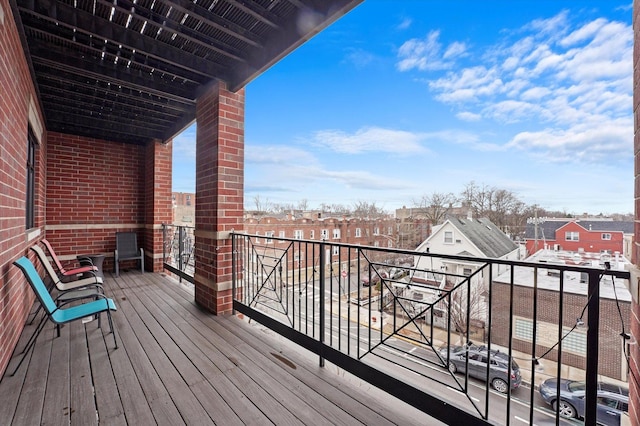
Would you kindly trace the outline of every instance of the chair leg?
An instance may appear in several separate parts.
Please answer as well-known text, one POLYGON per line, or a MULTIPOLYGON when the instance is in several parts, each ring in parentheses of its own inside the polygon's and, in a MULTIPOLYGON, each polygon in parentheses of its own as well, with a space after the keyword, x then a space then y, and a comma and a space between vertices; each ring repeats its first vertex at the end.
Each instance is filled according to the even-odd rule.
POLYGON ((141 258, 140 263, 141 261, 141 273, 144 273, 145 272, 144 263, 144 254, 141 258))
POLYGON ((114 329, 111 313, 108 309, 107 311, 107 314, 111 332, 113 334, 115 349, 119 348, 118 347, 118 344, 117 344, 115 328, 114 329))

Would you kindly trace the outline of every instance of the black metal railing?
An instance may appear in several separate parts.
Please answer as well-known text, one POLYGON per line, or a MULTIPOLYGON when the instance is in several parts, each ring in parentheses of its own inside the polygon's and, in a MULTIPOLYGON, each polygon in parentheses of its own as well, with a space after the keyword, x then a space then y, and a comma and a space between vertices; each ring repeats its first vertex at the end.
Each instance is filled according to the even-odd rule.
POLYGON ((597 381, 608 375, 612 381, 625 381, 627 333, 630 299, 624 283, 630 275, 621 268, 620 259, 603 262, 598 259, 588 266, 574 262, 559 263, 551 251, 542 264, 514 259, 488 259, 358 246, 327 241, 310 241, 233 233, 233 279, 234 309, 263 324, 319 355, 321 366, 327 360, 445 422, 452 424, 517 424, 521 419, 530 423, 562 422, 558 406, 546 405, 536 387, 543 379, 564 378, 569 370, 572 377, 586 382, 584 418, 587 424, 595 424, 597 381), (472 358, 486 356, 484 364, 472 358))
POLYGON ((192 283, 195 270, 194 247, 195 249, 195 227, 163 224, 163 267, 178 276, 180 280, 184 279, 192 283))

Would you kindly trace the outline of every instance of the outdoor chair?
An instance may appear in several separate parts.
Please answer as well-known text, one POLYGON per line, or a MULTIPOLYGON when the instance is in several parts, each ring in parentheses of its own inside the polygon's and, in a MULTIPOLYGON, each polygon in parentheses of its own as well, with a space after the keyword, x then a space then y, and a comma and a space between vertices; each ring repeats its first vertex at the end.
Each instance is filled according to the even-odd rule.
POLYGON ((47 239, 42 239, 42 243, 44 244, 48 251, 54 263, 58 269, 60 275, 62 280, 67 279, 79 274, 88 273, 94 273, 98 271, 97 267, 93 266, 90 259, 86 258, 81 259, 84 261, 88 260, 91 264, 70 269, 66 269, 60 261, 50 243, 47 239))
MULTIPOLYGON (((50 291, 55 287, 59 293, 55 300, 58 303, 66 303, 75 300, 83 299, 89 297, 97 292, 105 293, 102 285, 103 281, 100 277, 95 276, 68 282, 62 282, 42 248, 37 245, 35 245, 30 248, 35 252, 51 281, 48 291, 50 291)), ((43 305, 40 305, 33 315, 33 317, 29 323, 30 325, 36 317, 43 305)))
POLYGON ((44 283, 38 274, 33 264, 27 257, 24 256, 12 263, 20 268, 44 309, 45 314, 29 339, 22 352, 22 358, 11 375, 13 376, 24 360, 30 349, 34 346, 38 336, 44 327, 48 319, 57 325, 57 336, 60 336, 60 325, 68 323, 88 317, 94 316, 98 316, 98 328, 101 325, 99 319, 102 312, 107 312, 110 330, 113 334, 115 350, 118 346, 111 316, 111 311, 117 310, 114 300, 107 298, 103 293, 94 293, 90 297, 99 299, 68 307, 64 307, 65 304, 57 304, 49 293, 44 283))
POLYGON ((115 275, 119 277, 119 262, 127 260, 140 260, 141 272, 144 273, 144 252, 143 248, 139 248, 137 242, 137 234, 134 232, 116 232, 116 249, 114 253, 115 275))

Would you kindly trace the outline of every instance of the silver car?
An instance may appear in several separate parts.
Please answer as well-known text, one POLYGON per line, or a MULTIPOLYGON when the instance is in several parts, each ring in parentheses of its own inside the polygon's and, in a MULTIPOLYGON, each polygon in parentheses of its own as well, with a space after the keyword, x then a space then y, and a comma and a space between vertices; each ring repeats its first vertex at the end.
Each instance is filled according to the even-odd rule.
POLYGON ((488 373, 489 382, 496 391, 503 393, 507 393, 510 385, 512 390, 519 387, 522 380, 518 364, 513 360, 509 361, 508 355, 497 350, 492 350, 489 352, 485 346, 468 345, 466 346, 456 346, 441 349, 440 354, 446 363, 448 355, 449 362, 448 367, 452 373, 466 373, 468 364, 468 376, 483 380, 487 379, 487 369, 488 373))
MULTIPOLYGON (((557 395, 558 381, 554 378, 543 381, 538 390, 545 402, 551 405, 554 410, 558 410, 559 415, 566 418, 583 418, 585 413, 585 393, 586 387, 585 382, 566 379, 560 379, 560 399, 557 395)), ((624 413, 628 412, 629 394, 628 388, 620 385, 610 383, 598 382, 597 399, 597 420, 598 424, 610 426, 619 426, 621 423, 621 418, 624 413)))

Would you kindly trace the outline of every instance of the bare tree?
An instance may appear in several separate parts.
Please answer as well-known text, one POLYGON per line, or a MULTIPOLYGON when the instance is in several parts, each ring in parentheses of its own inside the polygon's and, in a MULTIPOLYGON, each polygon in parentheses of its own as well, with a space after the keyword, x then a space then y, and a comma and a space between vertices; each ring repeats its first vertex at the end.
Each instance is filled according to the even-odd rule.
POLYGON ((453 204, 457 202, 457 199, 453 193, 444 193, 434 192, 428 195, 423 195, 421 199, 417 202, 414 201, 414 205, 424 210, 425 217, 430 220, 433 225, 443 223, 448 213, 451 211, 453 204))
POLYGON ((471 325, 474 323, 485 325, 487 310, 486 291, 485 286, 482 280, 479 276, 474 276, 463 282, 453 290, 451 290, 450 295, 444 299, 444 303, 448 310, 454 330, 458 332, 460 345, 466 344, 465 339, 471 325))
POLYGON ((254 204, 258 213, 265 213, 269 212, 273 210, 273 203, 269 201, 269 199, 268 198, 263 200, 260 196, 259 194, 255 196, 254 197, 254 204))
POLYGON ((377 218, 382 217, 387 215, 387 213, 383 208, 376 206, 375 202, 370 203, 366 201, 358 201, 354 203, 354 208, 352 213, 354 216, 366 218, 377 218))
POLYGON ((303 199, 299 201, 298 202, 298 209, 304 211, 306 211, 308 208, 308 201, 307 199, 303 199))

